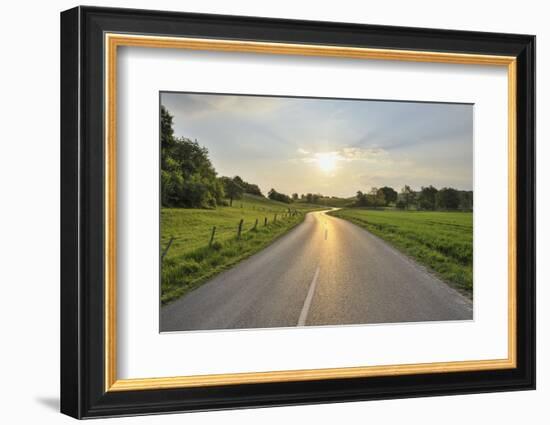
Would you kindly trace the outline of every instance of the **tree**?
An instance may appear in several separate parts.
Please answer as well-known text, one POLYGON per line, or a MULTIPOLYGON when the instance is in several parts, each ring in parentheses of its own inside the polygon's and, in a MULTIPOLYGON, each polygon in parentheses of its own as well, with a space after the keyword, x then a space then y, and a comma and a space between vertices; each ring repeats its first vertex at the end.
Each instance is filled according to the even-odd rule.
POLYGON ((258 185, 249 183, 245 181, 239 176, 236 176, 233 178, 236 183, 243 189, 244 193, 247 193, 263 197, 263 195, 258 185))
POLYGON ((225 194, 230 200, 230 206, 232 206, 234 199, 238 199, 242 198, 244 191, 236 178, 222 177, 221 176, 220 181, 222 182, 225 194))
POLYGON ((401 190, 401 198, 405 206, 405 209, 409 209, 410 205, 414 203, 415 198, 415 194, 410 187, 411 186, 405 185, 401 190))
POLYGON ((457 209, 460 203, 460 196, 458 191, 453 188, 449 188, 445 187, 445 188, 440 189, 436 196, 436 204, 437 208, 444 209, 457 209))
POLYGON ((387 201, 385 197, 384 191, 378 190, 375 196, 376 201, 375 202, 376 205, 379 206, 383 206, 387 205, 387 201))
POLYGON ((369 199, 367 194, 366 194, 361 191, 357 191, 356 198, 357 199, 355 203, 356 206, 362 207, 366 207, 370 205, 369 199))
POLYGON ((379 206, 378 205, 378 203, 377 196, 378 188, 374 187, 372 187, 367 196, 368 202, 371 205, 375 207, 379 206))
POLYGON ((292 196, 293 201, 298 201, 299 197, 298 193, 293 193, 292 196))
POLYGON ((362 191, 357 191, 355 205, 359 207, 366 206, 367 202, 367 199, 365 195, 362 191))
POLYGON ((179 138, 175 136, 173 128, 173 118, 165 107, 161 107, 161 204, 166 207, 178 207, 199 208, 214 207, 223 199, 224 193, 222 185, 217 178, 217 174, 209 158, 207 149, 200 146, 198 142, 183 137, 179 138))
MULTIPOLYGON (((383 187, 378 189, 378 192, 382 192, 384 201, 384 205, 390 205, 388 204, 393 203, 397 202, 398 194, 393 188, 386 186, 383 187)), ((378 195, 380 199, 382 199, 382 195, 376 194, 378 195)))
POLYGON ((436 188, 431 185, 427 187, 422 187, 419 196, 418 202, 421 209, 428 210, 434 210, 436 207, 436 198, 438 191, 436 188))
POLYGON ((461 191, 460 194, 460 205, 459 207, 461 210, 470 211, 473 209, 473 192, 471 191, 461 191))
POLYGON ((166 166, 166 161, 168 157, 166 151, 170 149, 175 143, 174 133, 173 128, 173 117, 164 106, 161 106, 161 152, 162 164, 161 169, 165 170, 166 166))
POLYGON ((272 188, 268 193, 268 197, 273 200, 286 203, 290 203, 292 202, 291 198, 287 195, 282 193, 277 192, 276 190, 272 188))
POLYGON ((367 195, 368 201, 368 203, 374 206, 375 207, 384 206, 386 202, 384 195, 384 192, 375 187, 372 187, 369 193, 369 195, 367 195))

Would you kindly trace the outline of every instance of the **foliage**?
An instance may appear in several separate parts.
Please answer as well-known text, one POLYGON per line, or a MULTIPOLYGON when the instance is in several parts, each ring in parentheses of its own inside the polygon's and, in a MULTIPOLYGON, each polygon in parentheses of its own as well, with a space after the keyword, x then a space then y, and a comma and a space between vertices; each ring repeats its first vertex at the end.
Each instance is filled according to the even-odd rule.
POLYGON ((410 186, 405 185, 401 190, 399 194, 392 188, 387 186, 380 188, 372 187, 368 193, 357 191, 355 201, 344 206, 367 207, 375 208, 386 207, 394 207, 401 210, 453 210, 472 211, 473 207, 473 191, 460 191, 453 188, 444 188, 439 191, 433 186, 422 187, 419 192, 413 191, 410 186))
POLYGON ((234 205, 233 204, 233 200, 242 198, 244 191, 243 187, 238 182, 237 178, 221 177, 220 180, 223 186, 226 197, 228 197, 230 201, 230 206, 234 205))
POLYGON ((365 207, 370 206, 369 198, 368 198, 367 194, 366 194, 361 191, 357 191, 356 196, 356 201, 354 205, 354 206, 361 207, 365 207))
POLYGON ((175 136, 173 128, 173 117, 163 105, 161 111, 161 203, 163 207, 209 208, 213 208, 224 203, 223 198, 228 197, 231 205, 234 199, 240 199, 244 193, 260 196, 264 196, 258 185, 246 182, 239 176, 217 178, 217 173, 209 158, 208 151, 205 147, 201 147, 198 142, 183 137, 179 138, 175 136))
POLYGON ((368 203, 369 203, 375 207, 381 207, 386 205, 386 201, 384 191, 382 191, 375 187, 372 187, 367 199, 368 199, 368 203))
POLYGON ((344 198, 329 196, 324 196, 319 200, 319 204, 326 206, 341 208, 349 207, 353 206, 354 201, 353 198, 344 198))
POLYGON ((396 202, 398 197, 398 194, 393 188, 386 186, 383 187, 378 189, 377 194, 378 198, 380 199, 384 199, 384 205, 386 206, 392 204, 396 202))
POLYGON ((456 189, 450 188, 445 187, 438 191, 436 197, 436 204, 437 208, 450 210, 453 209, 458 209, 460 202, 460 197, 459 193, 456 189))
POLYGON ((416 197, 415 192, 407 185, 405 185, 401 190, 401 199, 404 204, 405 209, 407 209, 414 204, 416 197))
POLYGON ((312 193, 302 194, 298 197, 298 193, 292 195, 292 199, 296 202, 297 200, 310 204, 315 204, 330 207, 347 207, 352 206, 354 202, 353 198, 344 198, 333 196, 325 196, 319 193, 312 193))
POLYGON ((245 181, 239 176, 236 176, 232 179, 243 189, 244 193, 246 193, 259 196, 263 196, 263 195, 258 185, 249 183, 245 181))
POLYGON ((436 188, 431 185, 427 187, 422 187, 420 193, 418 197, 419 208, 425 210, 435 210, 436 206, 436 198, 438 191, 436 188))
POLYGON ((268 193, 268 198, 272 200, 287 203, 291 203, 292 199, 287 195, 282 193, 277 192, 276 190, 272 188, 268 193))
POLYGON ((303 193, 301 196, 301 200, 304 202, 312 204, 317 204, 323 196, 320 194, 319 194, 308 193, 304 195, 303 193))
POLYGON ((173 129, 173 118, 165 107, 161 107, 161 204, 166 207, 179 207, 212 208, 222 201, 224 194, 222 185, 216 176, 216 172, 208 156, 208 150, 196 142, 186 138, 176 138, 173 129))
POLYGON ((460 194, 460 204, 459 208, 464 211, 472 211, 473 209, 473 191, 461 191, 460 194))

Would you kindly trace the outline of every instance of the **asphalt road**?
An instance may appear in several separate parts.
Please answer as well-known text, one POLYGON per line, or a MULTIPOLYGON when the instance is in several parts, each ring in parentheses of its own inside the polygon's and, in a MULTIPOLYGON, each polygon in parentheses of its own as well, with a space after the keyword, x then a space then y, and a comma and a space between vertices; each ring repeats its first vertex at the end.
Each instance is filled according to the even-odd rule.
POLYGON ((185 296, 161 308, 160 321, 161 331, 254 328, 406 322, 454 320, 469 320, 473 317, 472 302, 380 239, 356 225, 321 212, 308 213, 304 222, 263 250, 216 277, 185 296))

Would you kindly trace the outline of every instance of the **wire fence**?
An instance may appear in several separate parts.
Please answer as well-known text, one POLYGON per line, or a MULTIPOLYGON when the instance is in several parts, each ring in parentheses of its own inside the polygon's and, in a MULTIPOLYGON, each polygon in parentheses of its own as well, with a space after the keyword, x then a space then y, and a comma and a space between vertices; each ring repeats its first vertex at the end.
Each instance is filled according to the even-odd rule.
MULTIPOLYGON (((275 224, 279 222, 289 221, 287 220, 302 214, 299 210, 289 208, 287 212, 279 212, 268 215, 264 215, 263 218, 255 218, 254 225, 246 229, 244 218, 241 218, 235 226, 235 232, 233 235, 237 240, 241 239, 245 233, 258 231, 260 227, 259 223, 263 222, 263 227, 267 227, 271 224, 275 224)), ((214 225, 209 233, 209 238, 205 243, 209 248, 213 247, 216 241, 223 241, 231 237, 231 233, 224 231, 222 234, 222 239, 220 239, 219 230, 220 228, 225 226, 214 225)), ((176 238, 172 236, 163 250, 161 256, 161 261, 163 261, 176 238)))

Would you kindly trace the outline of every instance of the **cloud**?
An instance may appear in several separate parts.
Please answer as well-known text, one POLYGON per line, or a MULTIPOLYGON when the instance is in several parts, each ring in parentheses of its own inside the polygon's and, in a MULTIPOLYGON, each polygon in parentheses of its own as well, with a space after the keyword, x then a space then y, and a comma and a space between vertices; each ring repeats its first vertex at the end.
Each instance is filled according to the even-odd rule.
POLYGON ((366 148, 356 147, 346 147, 341 150, 340 154, 346 161, 363 160, 369 160, 376 159, 382 157, 387 156, 387 151, 381 148, 375 147, 366 148))
POLYGON ((375 147, 371 148, 349 147, 344 147, 344 148, 334 151, 317 152, 313 153, 301 148, 297 151, 303 155, 308 155, 301 158, 302 162, 307 163, 318 162, 321 160, 329 159, 335 162, 340 162, 363 161, 367 162, 374 161, 386 161, 388 158, 388 153, 383 149, 375 147))
POLYGON ((349 196, 372 185, 401 187, 406 183, 418 189, 421 185, 445 185, 467 189, 472 187, 473 165, 473 110, 471 105, 453 104, 324 99, 202 94, 192 93, 162 93, 161 102, 174 117, 174 130, 177 136, 195 139, 209 150, 211 160, 218 172, 225 175, 240 175, 260 185, 264 191, 276 185, 278 190, 285 192, 314 192, 322 189, 323 193, 345 196, 349 196))
POLYGON ((161 103, 172 113, 177 116, 184 116, 188 119, 216 119, 216 117, 225 117, 232 116, 249 117, 273 113, 283 106, 276 98, 272 97, 221 95, 210 95, 187 93, 170 93, 161 93, 161 103))

